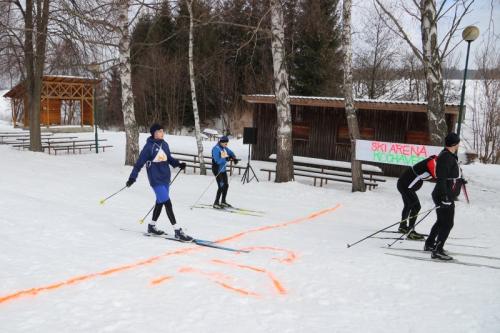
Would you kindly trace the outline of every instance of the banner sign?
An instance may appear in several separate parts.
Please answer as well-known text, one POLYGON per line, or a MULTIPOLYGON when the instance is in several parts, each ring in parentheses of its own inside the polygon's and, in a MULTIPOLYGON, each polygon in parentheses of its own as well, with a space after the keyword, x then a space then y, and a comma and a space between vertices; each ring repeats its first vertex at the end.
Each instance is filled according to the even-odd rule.
POLYGON ((380 141, 360 140, 356 140, 356 159, 358 160, 397 165, 411 166, 424 159, 432 155, 438 155, 444 147, 431 146, 415 144, 382 142, 380 141))

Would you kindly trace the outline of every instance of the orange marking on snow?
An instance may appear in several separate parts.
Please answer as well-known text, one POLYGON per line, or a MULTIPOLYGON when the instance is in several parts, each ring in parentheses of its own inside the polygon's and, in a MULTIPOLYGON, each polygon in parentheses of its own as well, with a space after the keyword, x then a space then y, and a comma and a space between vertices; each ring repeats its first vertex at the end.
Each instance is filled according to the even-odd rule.
POLYGON ((190 267, 184 267, 179 269, 180 274, 181 273, 196 273, 214 278, 226 280, 231 280, 234 279, 230 276, 217 272, 208 272, 197 269, 190 267))
POLYGON ((165 275, 167 276, 163 276, 156 279, 151 280, 151 285, 157 285, 166 281, 169 280, 173 279, 173 276, 171 276, 165 275))
POLYGON ((247 269, 263 273, 266 272, 266 271, 267 270, 256 267, 245 265, 240 264, 233 262, 225 261, 218 259, 213 259, 212 262, 225 265, 228 265, 245 269, 247 269))
MULTIPOLYGON (((208 250, 201 247, 196 246, 167 252, 161 255, 142 260, 134 263, 111 268, 103 271, 80 276, 45 286, 23 290, 2 296, 0 296, 0 304, 16 299, 29 296, 35 296, 42 292, 53 290, 95 278, 114 274, 141 267, 147 265, 152 264, 166 257, 177 255, 182 255, 197 251, 208 250)), ((216 241, 214 243, 222 243, 237 239, 252 233, 260 232, 288 226, 312 220, 316 218, 334 211, 342 206, 338 203, 336 206, 318 211, 310 214, 307 216, 284 223, 261 227, 238 233, 216 241)))
POLYGON ((286 289, 282 286, 281 282, 270 272, 267 272, 268 276, 272 281, 275 287, 278 291, 281 294, 285 294, 287 293, 286 289))
POLYGON ((283 259, 277 258, 271 258, 280 262, 289 264, 293 262, 297 259, 297 255, 294 251, 285 249, 271 247, 265 246, 256 246, 254 247, 248 247, 241 249, 244 250, 252 251, 257 250, 266 250, 279 252, 283 252, 287 253, 287 257, 283 259))
POLYGON ((261 296, 257 293, 252 292, 242 289, 231 286, 223 282, 217 281, 213 281, 216 283, 227 289, 231 290, 238 293, 242 294, 246 296, 253 296, 258 297, 261 296))
POLYGON ((312 213, 307 216, 293 220, 288 222, 267 226, 262 227, 242 232, 236 234, 216 241, 216 243, 222 243, 242 237, 252 233, 260 232, 268 230, 286 227, 295 224, 297 224, 315 219, 316 218, 334 211, 342 206, 338 203, 336 206, 325 209, 312 213))
POLYGON ((217 272, 208 272, 197 269, 190 267, 183 267, 179 269, 179 272, 184 273, 197 273, 206 276, 215 283, 225 288, 243 295, 248 296, 260 296, 259 294, 239 288, 230 285, 222 280, 232 280, 233 277, 217 272))
POLYGON ((270 272, 264 269, 252 266, 239 264, 234 262, 219 260, 220 259, 215 259, 211 261, 218 264, 228 265, 244 269, 252 270, 261 273, 265 273, 272 281, 274 286, 280 294, 286 294, 286 290, 282 285, 280 281, 270 272))
POLYGON ((41 292, 54 290, 62 287, 71 285, 101 276, 106 276, 136 268, 157 262, 157 261, 169 256, 184 254, 188 254, 188 253, 201 250, 197 245, 196 247, 185 248, 181 250, 170 251, 158 256, 155 256, 138 262, 109 269, 103 271, 80 276, 69 279, 68 280, 40 287, 23 290, 0 297, 0 304, 18 298, 29 296, 35 296, 41 292))

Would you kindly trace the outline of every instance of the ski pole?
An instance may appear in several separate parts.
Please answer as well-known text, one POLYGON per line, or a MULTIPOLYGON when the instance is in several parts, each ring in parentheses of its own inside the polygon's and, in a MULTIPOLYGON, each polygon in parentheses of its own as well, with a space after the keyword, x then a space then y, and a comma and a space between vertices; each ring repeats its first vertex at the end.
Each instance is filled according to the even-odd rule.
POLYGON ((112 197, 116 195, 128 187, 126 186, 125 186, 118 191, 109 196, 104 199, 102 199, 101 198, 100 203, 102 206, 105 202, 106 201, 112 197))
POLYGON ((419 224, 434 210, 440 206, 435 206, 435 207, 427 212, 419 221, 415 223, 414 227, 410 229, 405 233, 402 234, 398 239, 394 240, 391 244, 387 244, 388 247, 390 247, 396 243, 397 242, 403 239, 403 237, 407 236, 410 232, 414 230, 415 227, 419 224))
POLYGON ((142 225, 147 217, 155 207, 157 205, 153 205, 146 215, 141 219, 139 221, 140 225, 141 223, 142 225))
POLYGON ((179 169, 179 170, 171 181, 169 185, 172 185, 175 180, 178 176, 182 170, 183 169, 179 169))
MULTIPOLYGON (((149 215, 156 205, 153 205, 152 207, 143 218, 138 221, 140 222, 138 223, 143 224, 148 215, 149 215)), ((176 174, 172 180, 169 185, 173 185, 172 184, 175 180, 182 170, 181 168, 176 174)))
POLYGON ((464 194, 467 203, 470 204, 468 193, 464 182, 462 185, 463 186, 464 194))
POLYGON ((193 205, 190 206, 191 211, 198 203, 203 196, 208 190, 213 183, 219 175, 220 174, 223 168, 221 168, 221 171, 219 171, 215 177, 209 184, 203 192, 198 198, 193 205))
POLYGON ((433 208, 425 211, 424 211, 409 217, 403 220, 397 222, 388 226, 373 233, 352 244, 347 244, 347 248, 349 248, 371 237, 394 226, 403 222, 410 218, 424 214, 431 211, 435 209, 436 207, 433 208))

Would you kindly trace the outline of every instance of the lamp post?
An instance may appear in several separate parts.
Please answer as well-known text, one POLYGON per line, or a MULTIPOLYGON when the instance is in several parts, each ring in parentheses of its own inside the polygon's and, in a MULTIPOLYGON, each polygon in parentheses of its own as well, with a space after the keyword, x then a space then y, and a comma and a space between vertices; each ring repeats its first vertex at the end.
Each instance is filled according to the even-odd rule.
POLYGON ((95 151, 97 155, 98 153, 98 131, 97 124, 96 97, 96 93, 97 89, 96 89, 98 81, 98 75, 100 68, 101 67, 97 64, 92 64, 90 67, 91 71, 93 74, 94 79, 93 88, 93 118, 95 133, 95 151))
POLYGON ((460 137, 461 124, 463 115, 464 100, 465 96, 465 91, 467 75, 468 63, 469 58, 470 46, 471 42, 475 40, 479 35, 479 29, 474 26, 468 26, 463 30, 462 37, 467 43, 467 47, 466 60, 464 74, 459 110, 458 122, 457 127, 457 135, 460 137))

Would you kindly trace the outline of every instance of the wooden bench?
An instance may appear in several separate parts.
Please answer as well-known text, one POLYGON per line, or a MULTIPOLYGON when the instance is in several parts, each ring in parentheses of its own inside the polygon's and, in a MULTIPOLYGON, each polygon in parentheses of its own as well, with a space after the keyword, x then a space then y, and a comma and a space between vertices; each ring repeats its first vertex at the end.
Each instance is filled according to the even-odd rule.
MULTIPOLYGON (((193 172, 196 172, 196 169, 200 169, 200 164, 198 155, 193 154, 183 153, 171 152, 172 156, 178 160, 185 162, 190 163, 189 168, 193 168, 193 172)), ((236 169, 238 170, 238 175, 241 175, 241 170, 243 170, 247 167, 235 165, 231 160, 227 166, 227 169, 229 169, 229 176, 233 176, 233 170, 236 169)), ((211 170, 212 160, 212 156, 204 156, 205 165, 207 169, 211 170)))
MULTIPOLYGON (((29 140, 29 133, 27 134, 8 134, 0 135, 0 144, 6 144, 5 139, 9 139, 26 138, 29 140)), ((53 133, 42 133, 41 136, 43 138, 48 137, 53 135, 53 133)))
MULTIPOLYGON (((293 161, 294 171, 316 172, 328 175, 352 178, 351 167, 351 162, 329 160, 297 156, 293 156, 293 161)), ((382 170, 376 166, 366 164, 362 164, 363 178, 371 183, 382 182, 387 181, 383 178, 378 176, 383 176, 382 170)), ((269 160, 276 160, 276 154, 269 155, 269 160)))
MULTIPOLYGON (((320 182, 319 186, 322 187, 323 185, 324 180, 326 185, 328 180, 333 181, 348 183, 352 183, 352 179, 343 176, 341 177, 336 177, 331 175, 327 175, 322 173, 304 172, 294 170, 294 176, 298 176, 302 177, 313 178, 315 187, 318 179, 320 182)), ((378 186, 378 184, 372 181, 365 180, 364 182, 367 187, 370 190, 378 186)), ((277 171, 274 169, 268 169, 264 168, 259 170, 263 171, 268 172, 268 180, 271 181, 271 174, 277 171)))
MULTIPOLYGON (((43 150, 47 149, 49 154, 51 154, 51 150, 58 148, 73 149, 73 153, 76 153, 77 145, 85 147, 91 145, 95 146, 95 139, 85 139, 83 140, 71 140, 52 142, 42 143, 42 148, 43 150)), ((11 146, 14 147, 23 149, 27 149, 31 146, 28 144, 15 144, 11 146)), ((107 139, 99 139, 98 142, 102 142, 107 141, 107 139)), ((58 149, 59 151, 65 149, 58 149)))
MULTIPOLYGON (((95 149, 95 143, 91 144, 81 144, 77 145, 61 146, 52 148, 53 151, 56 156, 58 151, 67 151, 68 155, 70 152, 70 150, 73 150, 73 154, 76 154, 76 150, 78 150, 80 155, 82 151, 82 149, 89 149, 89 151, 91 151, 95 149)), ((111 148, 114 146, 110 145, 99 145, 98 148, 103 150, 104 153, 106 148, 111 148)))
MULTIPOLYGON (((299 171, 319 173, 323 174, 328 175, 343 177, 352 178, 352 174, 351 172, 343 171, 337 171, 328 169, 324 169, 309 167, 294 166, 294 171, 299 171)), ((362 178, 371 182, 386 182, 386 179, 379 177, 376 176, 372 173, 368 174, 364 173, 362 178)))

